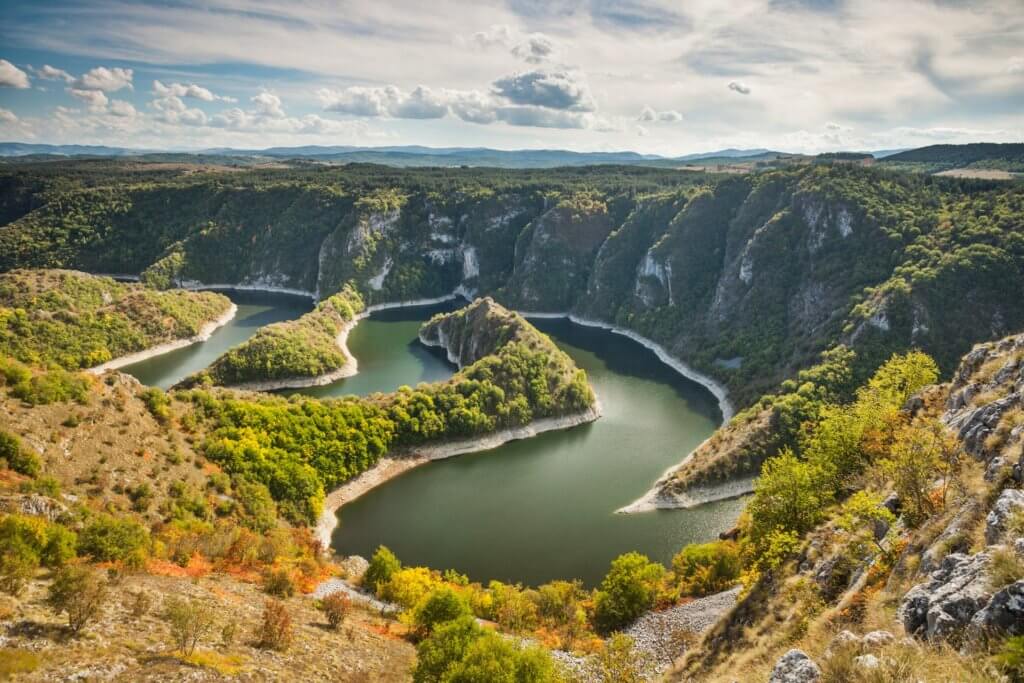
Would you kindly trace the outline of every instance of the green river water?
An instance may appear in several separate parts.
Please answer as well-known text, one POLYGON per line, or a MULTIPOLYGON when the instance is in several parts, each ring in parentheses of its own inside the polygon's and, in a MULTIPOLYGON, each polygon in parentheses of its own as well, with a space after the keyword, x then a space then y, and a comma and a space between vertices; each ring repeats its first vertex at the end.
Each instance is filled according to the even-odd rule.
MULTIPOLYGON (((406 564, 455 569, 480 582, 492 579, 535 585, 556 578, 578 578, 594 586, 615 556, 634 549, 666 564, 685 543, 709 540, 732 525, 743 505, 740 499, 716 502, 693 509, 621 515, 614 512, 643 494, 660 475, 712 433, 720 418, 715 400, 706 389, 676 374, 650 351, 631 340, 604 330, 579 326, 564 320, 531 320, 586 370, 601 402, 604 416, 594 423, 422 466, 382 485, 341 509, 332 545, 339 553, 369 556, 380 543, 389 546, 406 564)), ((359 363, 359 374, 328 386, 303 391, 312 396, 334 396, 395 390, 399 385, 446 379, 455 371, 439 350, 423 348, 417 341, 418 325, 438 311, 458 307, 453 304, 382 311, 359 323, 349 336, 348 344, 359 363)), ((144 382, 166 387, 213 360, 221 351, 251 335, 259 325, 296 316, 309 307, 305 301, 278 297, 260 299, 248 293, 239 299, 239 316, 204 343, 125 368, 144 382)))

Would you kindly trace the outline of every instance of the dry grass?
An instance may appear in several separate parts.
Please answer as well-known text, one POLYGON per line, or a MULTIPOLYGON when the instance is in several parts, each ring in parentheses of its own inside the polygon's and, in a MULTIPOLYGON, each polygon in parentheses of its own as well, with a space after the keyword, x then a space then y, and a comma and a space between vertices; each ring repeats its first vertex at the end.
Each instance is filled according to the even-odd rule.
POLYGON ((897 642, 871 652, 879 661, 877 668, 867 668, 858 664, 856 658, 866 652, 858 645, 837 648, 830 657, 821 657, 817 660, 822 670, 821 683, 903 683, 911 681, 962 683, 979 682, 996 682, 1002 680, 994 669, 982 659, 961 657, 954 649, 945 646, 928 647, 908 642, 897 642))
POLYGON ((989 586, 992 591, 998 590, 1005 586, 1024 578, 1024 561, 1013 550, 1006 548, 997 548, 991 552, 991 557, 988 568, 989 580, 989 586))

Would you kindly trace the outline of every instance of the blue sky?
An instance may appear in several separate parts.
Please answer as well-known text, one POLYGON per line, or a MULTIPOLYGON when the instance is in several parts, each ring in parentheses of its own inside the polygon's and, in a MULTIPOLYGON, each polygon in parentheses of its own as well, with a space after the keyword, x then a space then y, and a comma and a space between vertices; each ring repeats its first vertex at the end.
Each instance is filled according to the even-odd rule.
POLYGON ((101 0, 89 2, 4 0, 0 5, 0 140, 184 149, 313 144, 475 146, 638 151, 670 155, 731 147, 767 147, 796 151, 893 148, 947 142, 1024 141, 1024 11, 1021 0, 958 2, 951 0, 551 0, 392 2, 177 0, 154 3, 101 0))

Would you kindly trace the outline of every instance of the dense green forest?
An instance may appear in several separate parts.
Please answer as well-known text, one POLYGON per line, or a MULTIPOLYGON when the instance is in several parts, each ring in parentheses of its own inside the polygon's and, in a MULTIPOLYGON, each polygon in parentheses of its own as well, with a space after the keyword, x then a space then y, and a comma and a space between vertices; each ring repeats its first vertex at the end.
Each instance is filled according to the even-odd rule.
POLYGON ((801 165, 738 176, 719 176, 672 170, 609 166, 547 170, 405 169, 363 166, 175 172, 164 165, 101 160, 16 165, 0 172, 0 204, 11 221, 0 227, 0 269, 28 266, 71 266, 91 271, 140 273, 152 286, 169 287, 181 282, 238 283, 291 287, 329 297, 350 283, 368 304, 449 294, 458 287, 522 309, 566 311, 635 329, 725 384, 739 406, 750 406, 839 342, 856 351, 855 376, 862 381, 892 352, 918 346, 932 354, 945 374, 971 343, 1010 332, 1024 324, 1022 282, 1024 191, 1019 183, 930 177, 840 163, 801 165))
POLYGON ((973 143, 962 145, 934 145, 906 151, 884 157, 883 164, 926 164, 937 170, 966 167, 1002 170, 1017 172, 1024 172, 1024 143, 973 143))
POLYGON ((226 297, 214 293, 177 291, 164 292, 73 271, 45 270, 15 270, 0 274, 0 354, 28 363, 43 365, 54 363, 66 369, 94 367, 115 358, 167 342, 196 336, 202 328, 227 312, 231 304, 226 297))
POLYGON ((183 381, 183 386, 206 385, 233 385, 247 382, 299 378, 313 378, 324 375, 343 367, 350 360, 336 342, 344 326, 351 323, 364 308, 361 298, 353 288, 347 287, 342 291, 319 302, 315 309, 296 320, 277 323, 259 329, 255 335, 242 344, 231 349, 202 371, 183 381))

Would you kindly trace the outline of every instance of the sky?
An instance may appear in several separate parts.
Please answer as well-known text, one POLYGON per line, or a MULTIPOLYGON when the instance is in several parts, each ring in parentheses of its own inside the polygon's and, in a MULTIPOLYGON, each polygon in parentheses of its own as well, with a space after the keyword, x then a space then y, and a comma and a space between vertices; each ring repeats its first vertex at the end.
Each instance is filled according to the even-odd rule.
POLYGON ((732 147, 804 152, 905 148, 939 143, 1024 142, 1024 0, 432 0, 428 1, 166 0, 159 2, 40 0, 0 0, 0 140, 60 144, 98 144, 151 149, 259 148, 307 145, 409 145, 568 149, 582 151, 633 151, 670 156, 732 147))

